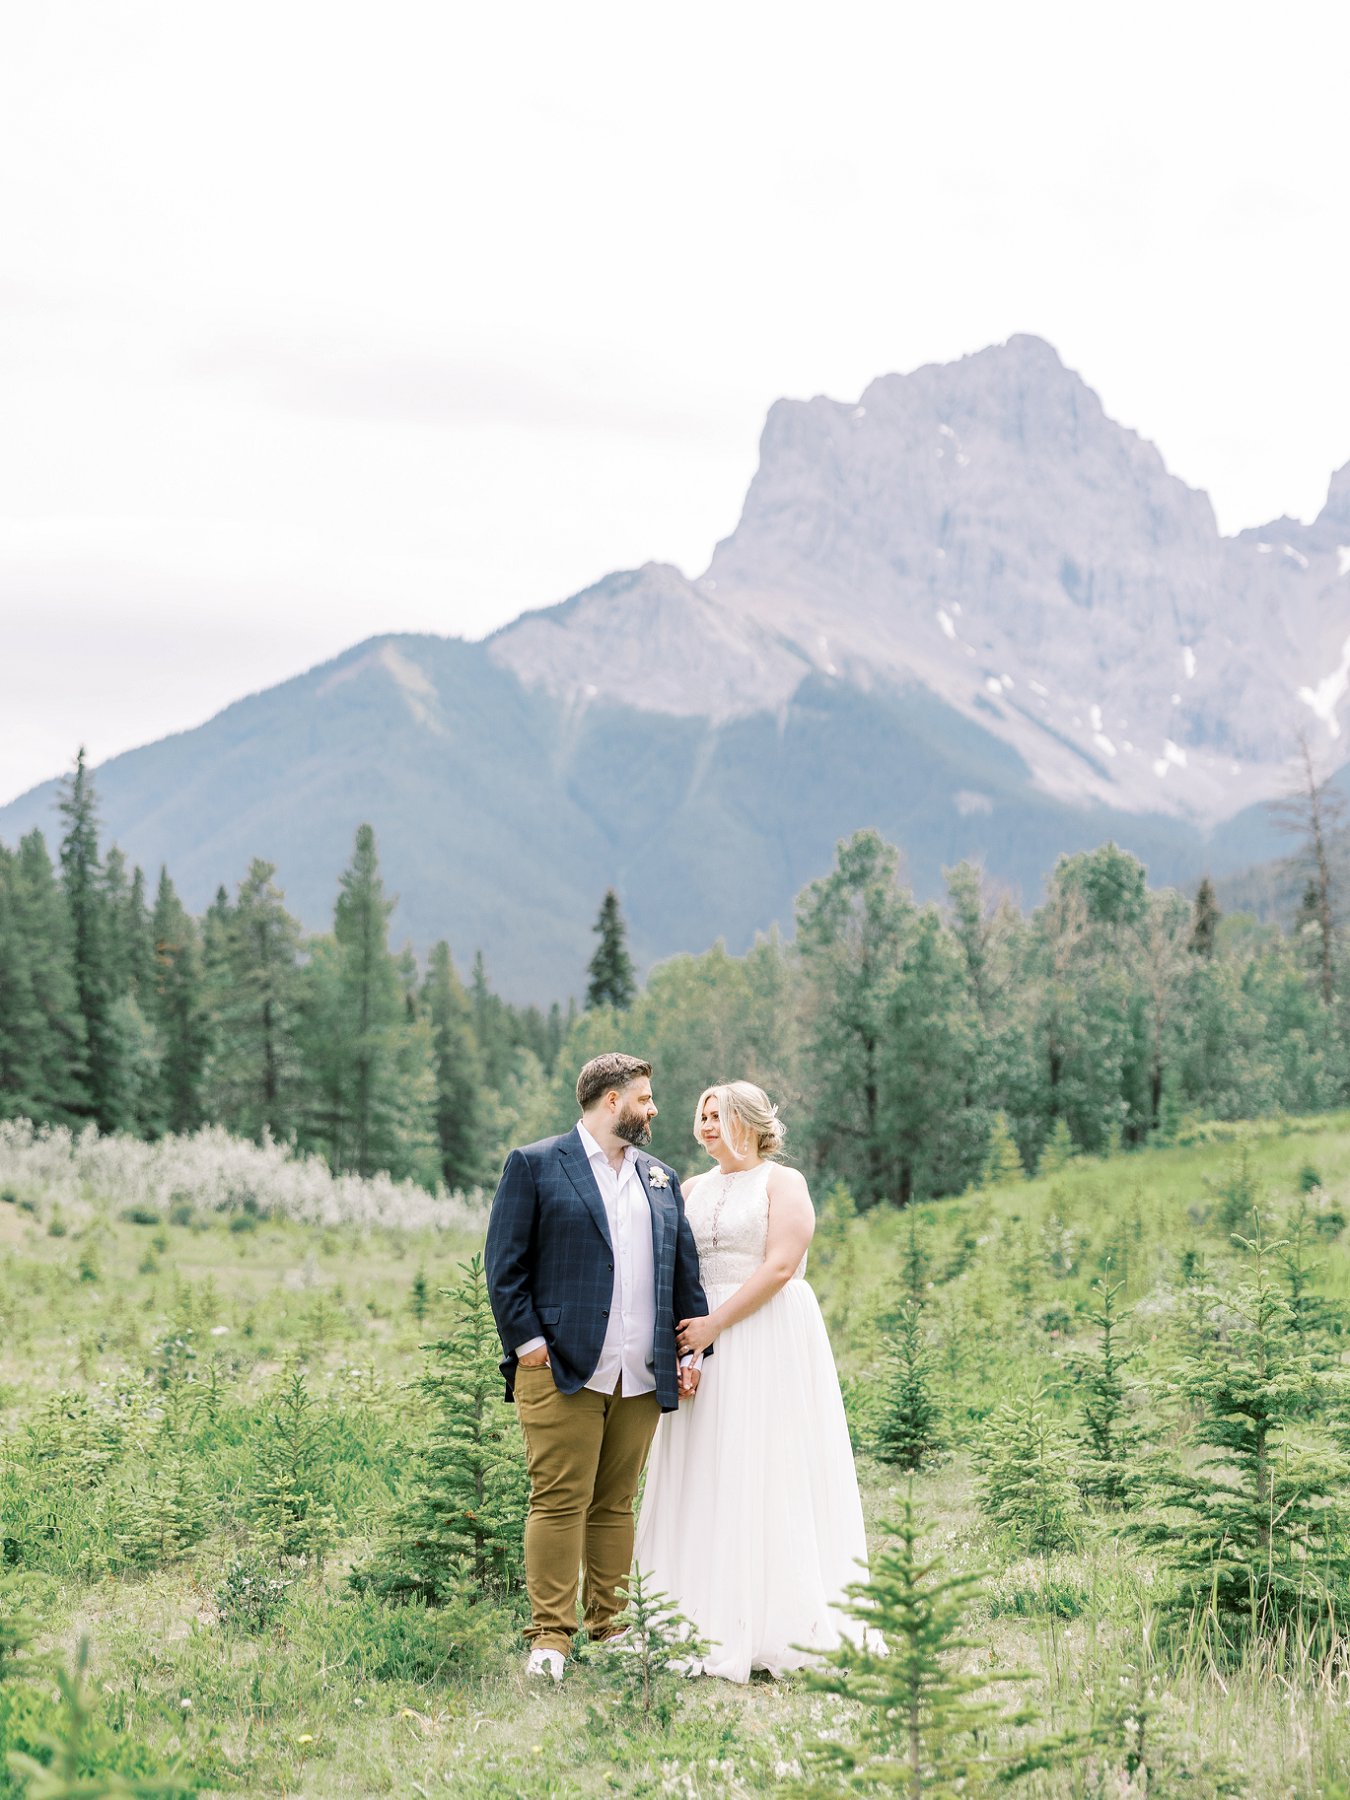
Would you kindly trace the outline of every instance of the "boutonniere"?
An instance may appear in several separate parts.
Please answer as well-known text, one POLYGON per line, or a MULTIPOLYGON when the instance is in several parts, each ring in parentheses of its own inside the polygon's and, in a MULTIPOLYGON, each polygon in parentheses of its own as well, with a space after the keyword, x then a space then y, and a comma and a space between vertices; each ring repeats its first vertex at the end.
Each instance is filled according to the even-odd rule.
POLYGON ((670 1178, 666 1171, 655 1164, 650 1164, 648 1171, 648 1180, 651 1187, 655 1189, 664 1189, 668 1187, 670 1178))

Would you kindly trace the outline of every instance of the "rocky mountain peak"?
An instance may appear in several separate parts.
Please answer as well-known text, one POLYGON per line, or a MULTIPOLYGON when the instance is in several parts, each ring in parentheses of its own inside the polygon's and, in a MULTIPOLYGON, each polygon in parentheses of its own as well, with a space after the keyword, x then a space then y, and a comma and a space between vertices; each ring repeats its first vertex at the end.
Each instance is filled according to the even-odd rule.
POLYGON ((1332 524, 1345 531, 1350 533, 1350 461, 1333 474, 1330 482, 1327 500, 1317 522, 1332 524))
POLYGON ((1347 626, 1350 525, 1350 468, 1337 475, 1318 532, 1288 520, 1225 541, 1207 496, 1169 473, 1157 448, 1107 416, 1099 398, 1042 338, 1022 334, 956 361, 878 377, 854 404, 821 397, 772 405, 738 526, 696 581, 655 565, 605 581, 553 612, 530 615, 494 640, 493 654, 528 682, 584 700, 625 695, 652 662, 664 672, 654 709, 720 718, 783 706, 809 671, 859 687, 924 688, 1005 740, 1045 790, 1065 799, 1218 819, 1278 786, 1293 732, 1312 715, 1330 732, 1348 683, 1338 675, 1347 626), (640 616, 639 641, 619 641, 640 616))

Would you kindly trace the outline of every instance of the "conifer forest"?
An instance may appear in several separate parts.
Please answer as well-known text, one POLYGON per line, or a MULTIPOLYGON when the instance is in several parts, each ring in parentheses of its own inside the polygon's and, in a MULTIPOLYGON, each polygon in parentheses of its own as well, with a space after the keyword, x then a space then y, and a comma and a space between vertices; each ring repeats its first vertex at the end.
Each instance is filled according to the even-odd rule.
POLYGON ((287 910, 283 871, 257 861, 197 919, 181 905, 169 870, 142 872, 101 839, 94 784, 81 758, 66 785, 59 843, 33 832, 0 859, 0 1796, 463 1796, 994 1795, 1064 1800, 1350 1800, 1350 1397, 1350 1013, 1326 795, 1313 784, 1294 809, 1304 897, 1284 927, 1221 908, 1213 886, 1161 892, 1117 845, 1061 859, 1036 904, 1020 909, 963 864, 936 905, 907 891, 900 848, 862 830, 799 896, 789 933, 633 968, 619 893, 596 892, 595 954, 570 1005, 510 1006, 472 946, 403 947, 370 826, 358 830, 326 934, 307 934, 287 910), (561 1690, 541 1692, 522 1678, 524 1465, 518 1425, 502 1393, 480 1255, 491 1191, 507 1148, 570 1126, 580 1063, 610 1047, 650 1057, 658 1107, 652 1149, 683 1172, 703 1166, 691 1122, 703 1086, 744 1075, 776 1100, 818 1212, 808 1271, 831 1333, 862 1483, 872 1561, 851 1602, 872 1630, 807 1674, 740 1687, 684 1677, 676 1604, 634 1575, 628 1600, 640 1654, 581 1653, 561 1690))

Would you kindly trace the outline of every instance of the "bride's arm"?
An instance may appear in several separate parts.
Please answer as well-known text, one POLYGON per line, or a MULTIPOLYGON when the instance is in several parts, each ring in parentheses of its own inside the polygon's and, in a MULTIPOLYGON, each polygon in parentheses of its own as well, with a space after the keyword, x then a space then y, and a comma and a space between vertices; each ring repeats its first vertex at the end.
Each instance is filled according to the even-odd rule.
POLYGON ((799 1171, 775 1166, 769 1176, 768 1191, 770 1204, 765 1259, 755 1273, 710 1315, 680 1321, 678 1340, 680 1351, 706 1349, 721 1331, 758 1310, 792 1279, 813 1236, 815 1219, 806 1181, 799 1171))

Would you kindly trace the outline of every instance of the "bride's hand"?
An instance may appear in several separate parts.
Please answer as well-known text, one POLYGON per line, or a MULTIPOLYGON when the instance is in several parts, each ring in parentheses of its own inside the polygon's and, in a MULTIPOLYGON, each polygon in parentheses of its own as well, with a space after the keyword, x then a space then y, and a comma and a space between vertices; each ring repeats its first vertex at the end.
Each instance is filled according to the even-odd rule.
POLYGON ((681 1354, 706 1350, 713 1343, 716 1333, 711 1329, 709 1318, 705 1315, 685 1319, 680 1321, 677 1327, 677 1343, 681 1354))

